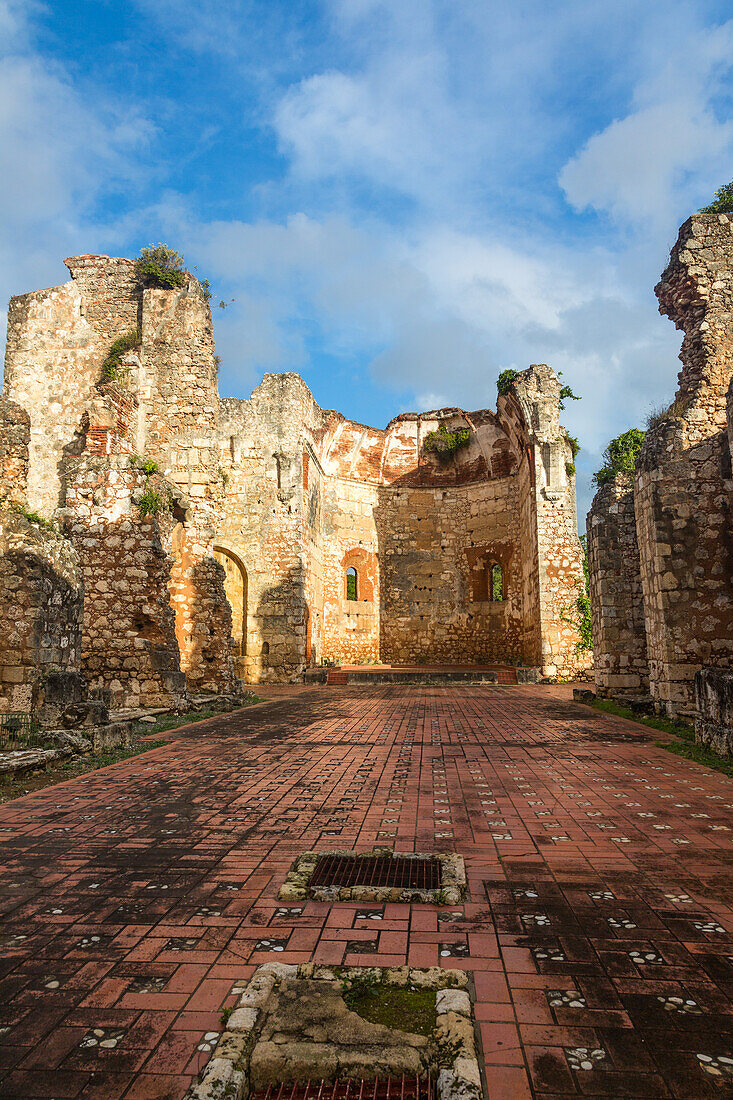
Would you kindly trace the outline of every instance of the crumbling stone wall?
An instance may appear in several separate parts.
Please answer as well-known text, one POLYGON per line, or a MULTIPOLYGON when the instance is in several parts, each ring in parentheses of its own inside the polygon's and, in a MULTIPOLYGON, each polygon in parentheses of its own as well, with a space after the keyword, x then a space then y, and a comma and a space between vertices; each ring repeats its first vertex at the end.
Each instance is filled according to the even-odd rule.
POLYGON ((587 518, 588 554, 596 689, 599 695, 643 695, 648 693, 649 677, 644 606, 634 504, 634 477, 627 473, 619 473, 596 493, 587 518))
POLYGON ((78 256, 65 261, 73 278, 62 286, 12 297, 9 305, 4 388, 5 396, 19 404, 30 416, 30 461, 27 500, 29 508, 51 519, 62 497, 61 470, 65 455, 83 450, 82 422, 100 376, 101 365, 113 340, 133 328, 138 323, 139 297, 135 290, 133 261, 102 256, 78 256))
POLYGON ((579 593, 584 591, 583 552, 577 534, 575 478, 570 469, 572 450, 559 419, 561 385, 555 372, 545 364, 534 364, 516 377, 508 394, 499 398, 498 409, 509 436, 523 456, 517 488, 527 496, 518 505, 522 518, 523 585, 526 592, 538 602, 524 618, 531 651, 540 650, 540 663, 544 675, 566 679, 587 671, 592 665, 592 654, 579 647, 579 635, 573 623, 573 604, 579 593))
MULTIPOLYGON (((213 543, 221 507, 222 481, 217 464, 219 449, 215 426, 219 410, 210 312, 201 287, 193 277, 177 290, 140 289, 132 261, 100 256, 80 256, 65 261, 73 277, 66 285, 11 300, 4 393, 24 407, 30 416, 28 504, 50 518, 63 509, 78 541, 80 524, 92 523, 94 530, 81 550, 85 571, 105 572, 103 530, 110 522, 134 525, 125 535, 136 540, 135 567, 141 568, 145 553, 149 553, 151 576, 166 577, 167 599, 175 616, 181 665, 193 691, 237 691, 231 652, 231 613, 225 597, 222 573, 213 556, 213 543), (122 468, 134 454, 157 463, 169 486, 164 495, 175 499, 181 529, 174 543, 162 544, 159 535, 141 534, 135 508, 111 521, 105 510, 115 512, 117 505, 107 499, 107 489, 117 494, 122 468), (119 381, 102 381, 102 365, 115 338, 137 328, 142 332, 140 344, 124 356, 119 381), (110 459, 96 470, 98 503, 90 516, 74 482, 79 473, 78 456, 110 459), (158 567, 159 545, 170 558, 162 573, 158 567)), ((141 661, 137 665, 138 676, 112 674, 116 659, 106 668, 116 700, 130 704, 155 697, 181 698, 178 656, 163 656, 170 643, 164 629, 164 640, 147 638, 160 684, 141 661), (170 686, 161 686, 171 673, 170 686)), ((85 660, 104 666, 101 655, 107 636, 101 632, 85 644, 85 660)), ((89 628, 96 613, 90 603, 86 620, 89 628)), ((114 572, 122 563, 112 554, 109 564, 114 572)), ((131 599, 139 593, 133 580, 129 583, 131 599)), ((95 686, 103 674, 95 667, 95 686)))
POLYGON ((81 562, 85 588, 82 668, 91 690, 101 693, 109 706, 181 706, 185 699, 186 680, 181 671, 174 616, 168 590, 171 577, 171 560, 164 548, 160 525, 156 517, 140 518, 133 502, 148 484, 144 474, 125 456, 83 455, 67 462, 64 529, 81 562))
POLYGON ((83 584, 77 556, 67 541, 56 531, 29 520, 10 505, 0 503, 0 675, 0 711, 30 712, 42 678, 51 671, 78 674, 81 656, 83 584))
POLYGON ((694 713, 694 673, 703 666, 729 669, 733 660, 733 533, 730 510, 731 453, 728 432, 727 397, 733 372, 733 224, 727 215, 697 214, 684 223, 657 291, 660 310, 685 332, 680 357, 682 363, 677 394, 668 414, 647 432, 636 471, 635 504, 645 610, 651 693, 669 713, 694 713))

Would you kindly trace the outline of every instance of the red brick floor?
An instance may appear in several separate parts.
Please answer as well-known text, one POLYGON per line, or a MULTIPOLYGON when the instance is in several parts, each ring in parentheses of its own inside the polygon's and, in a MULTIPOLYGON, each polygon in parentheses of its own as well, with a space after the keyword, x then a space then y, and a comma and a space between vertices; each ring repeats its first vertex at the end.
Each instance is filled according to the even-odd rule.
POLYGON ((443 965, 469 970, 475 986, 477 1022, 490 1100, 583 1097, 716 1097, 733 1095, 733 931, 731 861, 733 782, 665 752, 644 729, 570 703, 559 690, 525 687, 383 688, 277 691, 269 704, 178 731, 169 745, 1 807, 0 1097, 178 1099, 211 1055, 223 1007, 235 1003, 237 986, 263 961, 443 965), (471 900, 447 911, 424 905, 277 905, 276 893, 292 860, 303 848, 369 848, 376 842, 404 850, 458 850, 467 860, 471 900))

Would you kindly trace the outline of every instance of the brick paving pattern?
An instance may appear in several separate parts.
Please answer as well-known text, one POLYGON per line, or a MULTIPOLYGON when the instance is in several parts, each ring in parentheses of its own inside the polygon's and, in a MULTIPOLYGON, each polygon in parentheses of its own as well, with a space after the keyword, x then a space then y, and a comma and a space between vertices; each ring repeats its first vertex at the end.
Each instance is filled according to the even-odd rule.
POLYGON ((641 728, 570 703, 561 689, 516 687, 323 689, 279 691, 271 703, 175 732, 169 745, 1 806, 0 1097, 179 1099, 211 1055, 221 1028, 220 1014, 258 964, 269 961, 462 967, 472 975, 489 1100, 583 1097, 733 1097, 733 930, 731 864, 733 785, 730 779, 667 753, 641 728), (466 859, 470 898, 448 910, 420 904, 278 903, 275 896, 294 857, 305 848, 370 848, 378 843, 404 851, 459 851, 466 859))

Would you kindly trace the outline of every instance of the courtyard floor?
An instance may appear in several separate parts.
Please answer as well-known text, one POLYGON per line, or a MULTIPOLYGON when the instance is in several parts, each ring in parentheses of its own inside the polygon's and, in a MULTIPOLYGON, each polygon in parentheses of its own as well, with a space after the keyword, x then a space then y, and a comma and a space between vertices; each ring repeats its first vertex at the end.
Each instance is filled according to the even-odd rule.
POLYGON ((170 743, 121 763, 0 806, 0 911, 0 1097, 178 1100, 212 1054, 225 1008, 257 965, 269 961, 462 967, 473 976, 479 1037, 489 1100, 583 1097, 733 1097, 733 780, 655 747, 657 733, 569 702, 568 689, 543 687, 349 688, 273 689, 269 703, 172 732, 170 743), (275 900, 292 860, 304 849, 371 848, 375 843, 404 851, 458 851, 466 860, 471 898, 459 907, 306 902, 301 913, 275 900))

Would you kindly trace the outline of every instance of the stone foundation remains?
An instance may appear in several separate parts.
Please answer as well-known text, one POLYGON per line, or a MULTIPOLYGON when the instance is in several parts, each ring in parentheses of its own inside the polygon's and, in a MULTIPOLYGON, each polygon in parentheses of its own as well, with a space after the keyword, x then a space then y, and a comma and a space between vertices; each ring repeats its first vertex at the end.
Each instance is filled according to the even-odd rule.
POLYGON ((596 659, 596 684, 600 693, 637 692, 647 684, 658 708, 670 714, 695 714, 695 676, 701 668, 727 670, 733 662, 733 555, 731 448, 733 436, 733 220, 725 214, 696 214, 684 223, 657 291, 661 310, 684 332, 678 390, 673 404, 647 431, 633 486, 633 517, 630 484, 617 480, 597 493, 588 517, 589 553, 596 659))
MULTIPOLYGON (((210 310, 203 289, 193 277, 176 289, 140 289, 131 260, 83 255, 67 260, 72 279, 64 285, 11 299, 3 399, 0 403, 0 494, 56 526, 54 568, 67 573, 75 563, 77 631, 84 577, 83 630, 66 660, 85 676, 95 696, 117 706, 181 705, 187 691, 233 693, 242 682, 299 680, 307 667, 326 660, 537 665, 548 677, 570 677, 589 664, 567 615, 582 582, 582 553, 576 532, 571 447, 559 422, 560 383, 550 367, 537 365, 519 375, 494 412, 451 409, 399 416, 381 431, 320 408, 298 374, 268 374, 248 400, 219 399, 210 310), (425 447, 426 438, 439 428, 468 431, 468 443, 446 460, 425 447), (102 367, 115 339, 132 333, 131 344, 113 378, 102 367)), ((0 594, 0 613, 11 617, 13 597, 7 583, 0 594)), ((36 543, 52 537, 42 523, 34 524, 36 543)), ((1 664, 7 684, 20 665, 1 664)))

